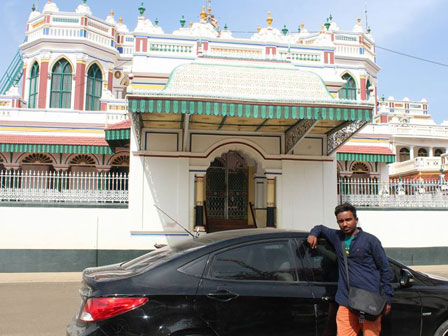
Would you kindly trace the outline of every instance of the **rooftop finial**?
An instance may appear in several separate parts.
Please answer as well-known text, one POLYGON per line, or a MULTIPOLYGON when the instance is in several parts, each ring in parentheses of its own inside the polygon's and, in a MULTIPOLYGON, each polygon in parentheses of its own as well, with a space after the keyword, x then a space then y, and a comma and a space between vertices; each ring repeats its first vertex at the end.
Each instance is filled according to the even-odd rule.
POLYGON ((200 14, 202 22, 203 20, 204 22, 207 18, 207 14, 205 10, 206 9, 205 6, 205 4, 202 8, 202 10, 200 14))
POLYGON ((155 20, 155 25, 158 26, 159 21, 157 17, 155 20))
POLYGON ((111 10, 110 12, 110 16, 113 17, 114 17, 114 13, 115 15, 114 10, 111 10))
POLYGON ((327 20, 325 24, 323 25, 325 26, 327 31, 328 31, 331 25, 330 20, 332 19, 328 18, 327 19, 327 20))
POLYGON ((180 21, 180 24, 182 28, 184 28, 186 21, 184 15, 182 15, 182 17, 180 21))
POLYGON ((139 8, 138 9, 140 13, 141 17, 142 15, 143 17, 146 10, 145 6, 144 8, 144 4, 142 1, 141 4, 139 8))
POLYGON ((330 14, 329 19, 331 23, 333 19, 333 18, 332 14, 330 14))
POLYGON ((123 19, 121 16, 119 19, 119 23, 122 24, 123 24, 123 19))
POLYGON ((36 7, 34 3, 33 2, 32 9, 33 13, 36 9, 36 7))
POLYGON ((83 3, 86 4, 87 0, 83 0, 83 3))
POLYGON ((288 34, 288 30, 286 26, 285 24, 282 30, 284 36, 286 36, 288 34))
POLYGON ((272 12, 268 11, 268 18, 266 20, 268 24, 269 27, 271 27, 273 20, 272 15, 271 17, 271 13, 272 12))

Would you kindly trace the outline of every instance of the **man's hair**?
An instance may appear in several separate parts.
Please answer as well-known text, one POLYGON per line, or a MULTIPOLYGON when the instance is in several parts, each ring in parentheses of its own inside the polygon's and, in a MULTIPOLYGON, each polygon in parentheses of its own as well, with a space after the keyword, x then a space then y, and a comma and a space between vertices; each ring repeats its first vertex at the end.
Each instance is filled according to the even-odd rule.
POLYGON ((357 218, 356 209, 353 205, 347 202, 344 203, 335 207, 335 216, 342 212, 351 211, 355 218, 357 218))

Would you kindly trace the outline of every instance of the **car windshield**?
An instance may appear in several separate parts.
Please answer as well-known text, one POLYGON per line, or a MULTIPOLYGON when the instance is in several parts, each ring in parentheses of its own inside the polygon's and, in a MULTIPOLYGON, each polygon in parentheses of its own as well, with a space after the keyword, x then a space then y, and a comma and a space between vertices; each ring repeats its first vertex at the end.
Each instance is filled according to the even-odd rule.
POLYGON ((171 259, 177 256, 203 247, 207 245, 208 241, 199 239, 187 239, 180 242, 174 244, 170 246, 166 246, 162 248, 155 250, 122 264, 121 267, 127 270, 135 270, 152 266, 154 266, 160 263, 171 259))

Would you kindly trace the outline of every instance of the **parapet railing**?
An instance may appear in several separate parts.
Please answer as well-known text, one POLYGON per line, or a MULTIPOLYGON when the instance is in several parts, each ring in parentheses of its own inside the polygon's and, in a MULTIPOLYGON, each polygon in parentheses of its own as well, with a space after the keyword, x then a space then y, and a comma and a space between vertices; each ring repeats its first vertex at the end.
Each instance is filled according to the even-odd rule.
POLYGON ((0 204, 6 205, 9 204, 27 203, 36 204, 85 205, 128 205, 128 174, 124 173, 74 172, 66 172, 50 171, 52 172, 2 170, 0 173, 0 204))
POLYGON ((361 207, 384 208, 448 208, 448 182, 442 177, 436 180, 418 180, 392 179, 388 181, 380 181, 375 178, 343 178, 338 178, 338 199, 339 203, 349 202, 355 206, 361 207))

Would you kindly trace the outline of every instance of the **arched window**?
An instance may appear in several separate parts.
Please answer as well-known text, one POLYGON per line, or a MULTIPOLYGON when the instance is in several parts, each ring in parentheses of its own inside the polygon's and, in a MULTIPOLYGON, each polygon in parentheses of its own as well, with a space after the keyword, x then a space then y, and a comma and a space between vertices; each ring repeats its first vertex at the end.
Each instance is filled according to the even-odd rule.
POLYGON ((41 153, 33 153, 25 156, 21 161, 21 167, 22 171, 33 171, 46 172, 53 171, 53 160, 47 154, 41 153))
POLYGON ((399 161, 401 162, 410 160, 410 153, 409 149, 404 147, 405 148, 401 148, 399 152, 399 161))
POLYGON ((343 99, 356 100, 356 84, 353 78, 348 74, 346 74, 342 77, 346 82, 339 91, 339 98, 343 99))
POLYGON ((29 80, 29 92, 28 107, 31 108, 35 108, 37 107, 38 99, 39 77, 39 66, 37 62, 35 62, 32 67, 29 80))
POLYGON ((72 77, 72 68, 69 62, 65 59, 60 59, 54 66, 52 70, 51 90, 50 103, 50 108, 70 108, 71 106, 72 77))
POLYGON ((98 65, 94 64, 90 68, 88 72, 87 80, 86 101, 86 105, 85 109, 88 110, 97 111, 101 109, 100 100, 102 93, 102 73, 98 65))
POLYGON ((436 148, 434 152, 434 156, 439 157, 443 154, 444 154, 444 150, 440 148, 436 148))
POLYGON ((366 87, 366 99, 369 100, 370 98, 370 87, 371 85, 370 80, 367 80, 366 87))
POLYGON ((416 156, 421 157, 427 157, 428 155, 428 153, 426 149, 424 148, 420 148, 418 151, 418 155, 416 156))

